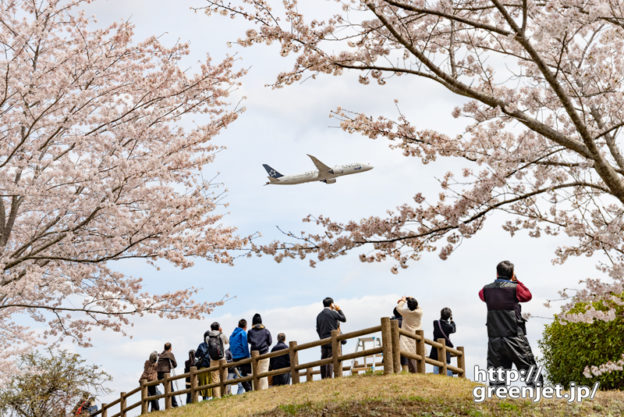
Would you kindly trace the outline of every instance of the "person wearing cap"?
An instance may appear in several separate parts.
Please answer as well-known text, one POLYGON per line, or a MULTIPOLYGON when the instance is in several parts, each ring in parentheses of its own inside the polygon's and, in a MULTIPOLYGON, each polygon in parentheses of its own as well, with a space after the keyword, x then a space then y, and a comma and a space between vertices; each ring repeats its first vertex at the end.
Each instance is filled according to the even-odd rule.
MULTIPOLYGON (((267 353, 272 343, 272 337, 270 332, 262 323, 262 318, 257 312, 252 319, 252 328, 247 332, 247 336, 251 351, 257 350, 260 355, 267 353)), ((269 358, 258 360, 258 372, 263 373, 268 371, 269 363, 269 358)), ((254 390, 263 390, 268 388, 268 377, 264 377, 259 379, 258 387, 254 387, 254 390)))

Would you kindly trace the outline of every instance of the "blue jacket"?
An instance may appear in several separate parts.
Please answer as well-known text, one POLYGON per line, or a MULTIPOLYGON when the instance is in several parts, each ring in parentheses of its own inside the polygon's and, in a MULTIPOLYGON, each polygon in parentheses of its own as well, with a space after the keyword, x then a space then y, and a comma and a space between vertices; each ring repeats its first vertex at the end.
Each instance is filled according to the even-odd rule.
POLYGON ((248 341, 251 346, 251 350, 258 350, 260 354, 267 353, 272 343, 272 339, 270 331, 261 324, 257 324, 252 327, 249 331, 247 337, 248 341))
POLYGON ((247 333, 243 328, 237 327, 233 332, 229 339, 230 345, 230 350, 232 357, 234 361, 250 357, 250 354, 248 346, 247 333))

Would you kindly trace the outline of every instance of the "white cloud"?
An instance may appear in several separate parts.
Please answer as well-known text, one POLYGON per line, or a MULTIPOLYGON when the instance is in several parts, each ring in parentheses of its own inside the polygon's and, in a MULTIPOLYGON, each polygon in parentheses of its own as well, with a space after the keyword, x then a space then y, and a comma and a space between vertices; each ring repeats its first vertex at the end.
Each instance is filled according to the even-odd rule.
MULTIPOLYGON (((154 0, 115 1, 99 0, 87 8, 103 23, 129 18, 137 25, 137 39, 162 34, 163 42, 191 41, 192 56, 184 64, 192 66, 209 52, 217 59, 227 53, 239 52, 240 64, 251 68, 238 95, 247 95, 247 112, 215 140, 227 147, 206 170, 206 178, 220 170, 219 180, 227 184, 228 215, 223 222, 238 226, 243 234, 260 231, 268 238, 282 237, 273 226, 296 231, 310 227, 299 222, 307 213, 322 214, 342 220, 385 214, 384 210, 408 201, 415 192, 434 194, 437 189, 435 177, 454 166, 454 161, 422 167, 416 159, 405 158, 397 151, 389 150, 383 141, 373 141, 330 127, 337 124, 326 116, 338 106, 371 114, 396 115, 393 99, 398 98, 402 110, 418 128, 438 129, 450 135, 458 132, 465 121, 450 118, 450 111, 463 101, 432 83, 401 77, 383 87, 358 85, 352 76, 337 78, 323 77, 276 91, 263 87, 290 64, 267 49, 226 49, 224 41, 236 39, 247 25, 237 20, 210 18, 190 12, 188 6, 204 4, 199 0, 188 3, 154 0), (284 173, 295 173, 313 168, 305 153, 312 153, 330 165, 354 161, 371 162, 376 168, 368 173, 338 179, 336 185, 308 184, 293 187, 263 186, 266 176, 261 164, 268 163, 284 173)), ((315 339, 314 319, 323 297, 332 294, 345 310, 348 320, 343 331, 355 330, 376 324, 381 316, 390 315, 398 295, 414 295, 425 309, 424 333, 431 338, 432 323, 443 306, 451 306, 459 328, 452 341, 465 346, 470 377, 474 364, 485 365, 487 338, 485 330, 485 306, 477 297, 477 291, 494 277, 494 267, 502 258, 514 261, 520 276, 536 297, 523 310, 547 317, 553 313, 542 306, 544 298, 555 298, 557 289, 575 286, 578 280, 595 274, 593 259, 572 259, 563 267, 550 264, 557 238, 530 239, 523 235, 511 238, 498 227, 503 216, 493 216, 477 237, 466 241, 448 261, 442 263, 435 254, 425 254, 422 260, 397 276, 389 274, 389 264, 362 264, 352 255, 318 265, 314 270, 301 261, 286 261, 278 265, 269 258, 240 259, 234 268, 200 262, 193 268, 181 271, 164 264, 159 272, 139 262, 121 262, 116 265, 121 271, 145 277, 148 291, 164 291, 193 286, 203 287, 200 297, 216 301, 227 293, 237 296, 204 321, 166 321, 150 317, 136 318, 131 340, 108 332, 94 334, 94 348, 78 350, 89 360, 102 366, 115 377, 112 385, 116 392, 135 387, 144 361, 152 350, 161 351, 163 342, 172 341, 179 362, 183 362, 189 349, 196 347, 211 322, 217 319, 229 333, 241 316, 249 319, 258 310, 274 335, 283 330, 289 339, 302 342, 315 339)), ((527 326, 534 351, 546 320, 533 318, 527 326)))

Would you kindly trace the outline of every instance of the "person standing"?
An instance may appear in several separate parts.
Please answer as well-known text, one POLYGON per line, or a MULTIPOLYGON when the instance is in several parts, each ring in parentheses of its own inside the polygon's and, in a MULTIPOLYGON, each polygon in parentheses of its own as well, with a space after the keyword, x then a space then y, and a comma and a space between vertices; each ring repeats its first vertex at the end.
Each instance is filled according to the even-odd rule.
MULTIPOLYGON (((514 269, 514 265, 506 260, 499 263, 496 268, 497 272, 497 277, 495 281, 484 286, 479 292, 479 298, 487 304, 487 321, 488 341, 487 368, 502 368, 509 371, 514 363, 518 371, 527 370, 532 366, 537 367, 536 362, 526 335, 525 321, 521 315, 521 302, 527 302, 532 299, 532 295, 528 288, 517 279, 514 269)), ((501 385, 505 381, 490 381, 490 385, 501 385)), ((527 381, 527 385, 533 385, 537 382, 534 378, 532 381, 527 381)), ((539 382, 543 385, 543 376, 539 375, 539 382)))
MULTIPOLYGON (((225 390, 226 390, 225 395, 236 395, 242 393, 243 390, 241 382, 237 384, 227 384, 225 390), (234 392, 234 386, 232 385, 236 385, 236 392, 234 392)), ((227 381, 235 380, 241 376, 236 366, 228 366, 227 381)), ((228 365, 232 365, 233 360, 230 349, 226 349, 225 353, 225 357, 228 365)))
MULTIPOLYGON (((331 297, 326 297, 323 301, 323 310, 317 315, 316 324, 316 330, 320 339, 330 338, 332 330, 336 330, 339 329, 339 322, 346 322, 346 318, 340 307, 336 305, 331 297)), ((321 366, 321 379, 330 378, 333 376, 333 365, 331 364, 321 366)), ((332 357, 332 347, 330 343, 321 346, 321 359, 324 359, 332 357)))
MULTIPOLYGON (((438 339, 445 339, 445 345, 449 347, 454 347, 450 339, 450 334, 455 333, 456 331, 456 325, 452 318, 452 312, 450 308, 446 307, 441 310, 440 319, 433 322, 433 340, 437 342, 438 339)), ((438 348, 432 347, 429 358, 441 361, 438 357, 438 348)), ((440 374, 440 367, 434 365, 433 372, 435 374, 440 374)), ((450 363, 451 354, 447 352, 446 355, 446 363, 450 363)), ((447 376, 453 376, 453 371, 447 370, 447 376)))
MULTIPOLYGON (((290 367, 290 357, 288 353, 283 355, 270 358, 269 370, 276 370, 290 367)), ((289 371, 285 373, 276 375, 272 379, 274 386, 281 385, 289 385, 291 376, 289 371)), ((284 333, 279 333, 277 336, 278 343, 271 349, 271 353, 272 352, 283 350, 287 350, 289 346, 285 345, 286 337, 284 333)))
MULTIPOLYGON (((188 373, 191 371, 191 367, 195 366, 195 350, 191 349, 190 351, 189 349, 189 354, 188 358, 185 362, 184 369, 184 373, 188 373)), ((191 386, 191 379, 188 375, 185 379, 185 388, 190 390, 191 386)), ((192 403, 191 402, 191 394, 192 393, 188 392, 186 398, 186 404, 192 403)))
MULTIPOLYGON (((148 382, 156 381, 158 379, 157 374, 157 369, 158 353, 155 351, 150 354, 149 359, 145 361, 144 366, 144 370, 140 377, 139 384, 144 379, 148 382)), ((153 396, 158 395, 157 388, 154 384, 147 387, 148 392, 148 396, 153 396)), ((151 411, 159 411, 159 407, 158 400, 150 400, 150 405, 151 411)))
MULTIPOLYGON (((208 338, 209 331, 205 331, 203 335, 203 342, 200 343, 195 351, 196 363, 198 370, 204 369, 210 367, 210 356, 208 350, 207 338, 208 338)), ((211 376, 209 372, 199 372, 198 375, 198 382, 199 386, 203 386, 211 384, 211 376)), ((199 391, 199 395, 201 395, 203 400, 207 400, 208 398, 212 396, 212 389, 203 389, 199 391)))
MULTIPOLYGON (((177 363, 174 355, 172 352, 172 346, 170 342, 165 343, 163 352, 159 356, 157 364, 157 374, 158 380, 164 379, 165 374, 170 374, 172 369, 177 368, 177 363)), ((172 407, 178 407, 176 396, 172 396, 171 399, 172 403, 172 407)), ((171 387, 171 392, 175 391, 173 381, 170 381, 171 387)))
MULTIPOLYGON (((396 310, 402 316, 401 329, 402 329, 413 334, 422 329, 422 324, 421 326, 423 311, 419 306, 417 300, 413 297, 403 297, 398 300, 396 310)), ((400 350, 416 354, 416 340, 403 335, 401 335, 399 340, 400 350)), ((401 362, 403 370, 408 369, 410 373, 417 373, 417 365, 416 360, 402 356, 401 362)))
MULTIPOLYGON (((233 362, 248 358, 250 357, 249 347, 246 330, 247 328, 247 321, 244 319, 240 319, 238 323, 238 327, 233 331, 229 339, 230 343, 230 350, 233 362)), ((237 366, 237 370, 241 377, 245 377, 251 374, 251 366, 248 362, 247 364, 237 366)), ((242 393, 241 389, 241 385, 245 392, 248 392, 252 390, 251 381, 247 381, 239 384, 239 389, 237 393, 242 393)))
MULTIPOLYGON (((225 358, 226 345, 228 345, 228 337, 223 333, 219 323, 214 321, 211 325, 211 330, 209 331, 205 341, 208 346, 208 352, 210 359, 210 367, 218 366, 220 360, 225 358)), ((218 368, 217 370, 211 372, 211 377, 212 383, 216 383, 221 382, 218 368)), ((213 396, 216 398, 221 398, 221 388, 218 386, 213 388, 213 396)))
MULTIPOLYGON (((251 350, 257 350, 260 355, 267 353, 272 343, 272 337, 270 332, 262 323, 262 318, 257 312, 252 319, 252 327, 247 334, 248 342, 251 346, 251 350)), ((268 371, 269 363, 269 358, 258 360, 258 372, 263 373, 268 371)), ((268 388, 268 377, 264 377, 259 380, 259 387, 254 387, 254 390, 264 390, 268 388)))

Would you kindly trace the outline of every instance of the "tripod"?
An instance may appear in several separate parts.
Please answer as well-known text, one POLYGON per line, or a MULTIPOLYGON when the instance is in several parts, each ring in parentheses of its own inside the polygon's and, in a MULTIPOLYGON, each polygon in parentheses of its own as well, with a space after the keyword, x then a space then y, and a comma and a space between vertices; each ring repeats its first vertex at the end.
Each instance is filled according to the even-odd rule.
MULTIPOLYGON (((175 370, 174 369, 172 365, 171 359, 168 359, 170 364, 171 377, 172 376, 176 376, 175 370)), ((178 391, 177 380, 174 380, 170 382, 172 382, 174 389, 174 391, 178 391)), ((177 396, 172 397, 177 399, 177 402, 180 406, 183 405, 179 396, 180 395, 175 395, 177 396)))

